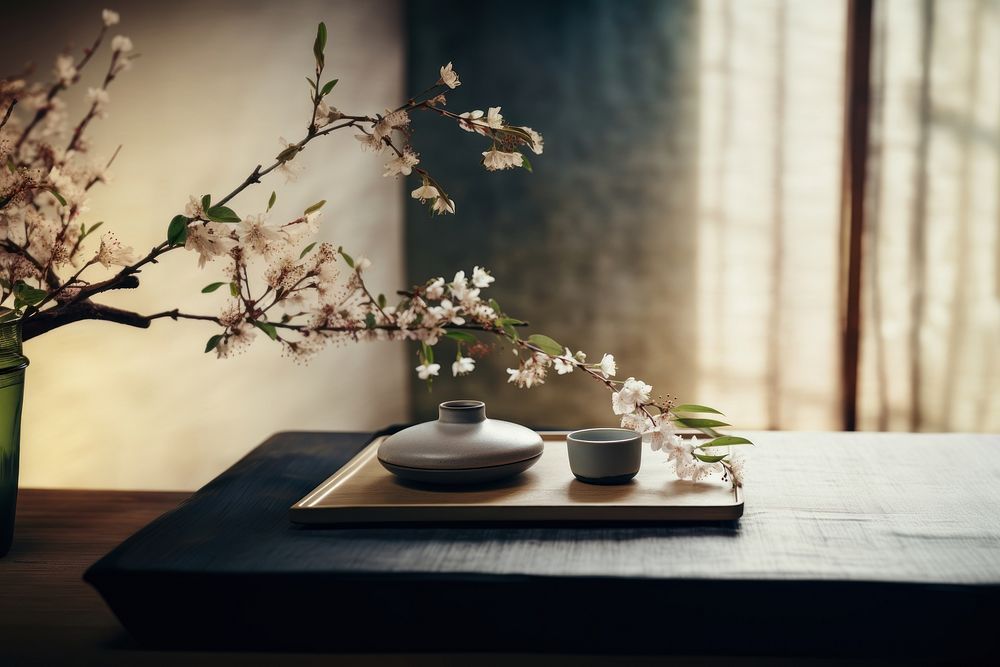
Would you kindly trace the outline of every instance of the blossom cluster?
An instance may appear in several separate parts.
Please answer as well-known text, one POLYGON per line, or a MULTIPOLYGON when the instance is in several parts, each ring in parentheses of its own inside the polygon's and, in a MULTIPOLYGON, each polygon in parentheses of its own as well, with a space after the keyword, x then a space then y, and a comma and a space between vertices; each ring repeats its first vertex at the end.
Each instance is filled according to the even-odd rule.
POLYGON ((108 30, 121 20, 117 12, 103 10, 97 40, 77 58, 67 52, 56 56, 49 84, 33 83, 19 77, 0 80, 0 211, 0 302, 8 314, 45 302, 69 299, 80 287, 79 272, 88 266, 121 267, 135 260, 135 254, 111 233, 102 234, 98 248, 87 250, 85 240, 104 223, 90 221, 89 193, 94 186, 107 182, 107 170, 115 156, 95 156, 85 133, 92 121, 106 117, 112 82, 132 65, 133 43, 124 34, 112 37, 106 68, 100 84, 86 90, 86 112, 74 123, 61 93, 79 82, 82 70, 92 61, 108 30), (64 273, 76 271, 73 277, 67 280, 64 273))
POLYGON ((49 85, 32 84, 17 78, 0 81, 0 204, 0 304, 10 303, 0 318, 21 318, 22 325, 42 332, 79 319, 97 318, 143 327, 160 318, 207 320, 219 327, 204 348, 222 358, 239 354, 257 339, 273 340, 291 357, 304 361, 327 345, 368 340, 412 341, 418 344, 417 377, 430 383, 443 372, 434 350, 446 339, 456 347, 450 374, 467 376, 490 348, 478 335, 509 341, 518 357, 518 365, 507 369, 508 382, 526 389, 542 385, 551 374, 583 373, 604 384, 611 392, 611 409, 625 427, 644 433, 653 449, 666 452, 679 477, 696 481, 719 472, 736 487, 742 483, 742 463, 730 456, 729 447, 751 443, 744 438, 720 435, 715 429, 729 425, 700 415, 719 413, 715 409, 653 397, 651 385, 633 377, 618 381, 618 364, 610 353, 591 363, 583 351, 574 352, 544 334, 520 335, 525 323, 503 312, 495 300, 483 296, 495 279, 483 266, 430 280, 401 293, 391 304, 385 295, 371 293, 364 279, 372 263, 365 257, 353 258, 341 246, 315 240, 325 201, 317 202, 292 219, 273 219, 277 192, 272 192, 266 210, 241 216, 231 206, 235 197, 276 170, 292 180, 300 169, 295 158, 314 140, 341 129, 352 129, 362 149, 386 156, 385 177, 420 177, 420 185, 410 193, 436 213, 456 213, 455 201, 421 165, 421 156, 412 145, 411 112, 428 111, 455 123, 458 128, 491 140, 480 161, 487 171, 532 167, 525 153, 543 154, 544 138, 531 127, 508 124, 498 106, 458 114, 445 110, 446 95, 462 84, 451 62, 440 68, 438 79, 428 90, 400 106, 372 115, 347 115, 328 103, 338 79, 324 81, 326 28, 320 23, 313 49, 316 64, 314 77, 308 77, 312 107, 306 135, 296 143, 283 140, 272 165, 256 167, 241 185, 224 197, 192 196, 168 224, 166 239, 141 258, 112 232, 103 232, 95 247, 86 240, 104 224, 91 221, 87 195, 95 185, 108 182, 107 171, 117 154, 97 159, 85 134, 92 121, 107 117, 111 83, 132 64, 134 46, 128 36, 113 36, 102 83, 86 92, 87 107, 81 119, 73 124, 60 94, 75 84, 120 16, 106 8, 94 43, 77 58, 67 53, 57 56, 49 85), (201 290, 229 295, 216 314, 191 314, 173 310, 147 315, 103 307, 91 299, 107 290, 139 286, 137 274, 164 253, 184 249, 202 266, 222 267, 222 277, 201 290), (95 280, 84 272, 97 265, 116 271, 109 279, 95 280), (675 427, 695 429, 709 439, 683 439, 675 427))

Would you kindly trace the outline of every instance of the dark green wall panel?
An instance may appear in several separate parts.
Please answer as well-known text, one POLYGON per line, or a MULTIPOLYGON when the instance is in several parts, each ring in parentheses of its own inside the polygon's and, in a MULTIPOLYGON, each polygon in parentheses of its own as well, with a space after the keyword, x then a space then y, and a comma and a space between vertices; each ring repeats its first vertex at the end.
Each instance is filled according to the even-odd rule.
MULTIPOLYGON (((535 172, 486 173, 477 163, 484 139, 458 130, 439 117, 423 114, 414 120, 416 145, 430 171, 457 200, 457 216, 432 218, 414 201, 407 205, 406 273, 412 283, 478 264, 489 268, 498 280, 490 292, 510 314, 532 321, 533 328, 599 358, 602 352, 614 353, 624 374, 642 377, 660 393, 682 394, 692 385, 696 333, 692 307, 695 245, 692 227, 697 203, 698 63, 696 2, 600 1, 508 2, 501 4, 417 0, 409 2, 409 88, 417 92, 433 82, 442 63, 452 60, 463 84, 449 95, 448 109, 458 112, 499 105, 510 122, 529 125, 545 135, 545 155, 532 157, 535 172)), ((581 374, 553 377, 541 388, 520 391, 505 382, 514 357, 504 348, 481 362, 474 375, 456 380, 450 377, 451 346, 446 341, 437 352, 444 376, 430 393, 414 375, 412 387, 416 419, 432 418, 437 402, 462 396, 485 399, 491 415, 532 424, 570 427, 614 423, 606 390, 581 374)))

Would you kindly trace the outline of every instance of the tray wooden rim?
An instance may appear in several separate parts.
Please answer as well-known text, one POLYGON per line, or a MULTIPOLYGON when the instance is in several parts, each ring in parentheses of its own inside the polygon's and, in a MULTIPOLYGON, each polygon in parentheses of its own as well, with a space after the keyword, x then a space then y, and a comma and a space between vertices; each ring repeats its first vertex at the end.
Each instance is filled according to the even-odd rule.
MULTIPOLYGON (((336 486, 373 458, 377 460, 378 447, 389 435, 376 437, 338 470, 289 508, 289 517, 292 523, 306 525, 346 526, 399 524, 510 523, 667 523, 691 521, 735 521, 743 515, 744 495, 742 486, 733 489, 733 501, 730 505, 692 507, 649 504, 629 505, 629 516, 623 516, 622 507, 600 502, 579 501, 560 505, 515 505, 505 506, 474 503, 418 503, 396 504, 376 503, 353 505, 314 506, 315 501, 329 494, 331 488, 336 486), (587 509, 587 517, 574 518, 568 515, 587 509), (447 507, 447 514, 441 514, 442 507, 447 507)), ((562 441, 572 431, 538 431, 544 441, 562 441)))

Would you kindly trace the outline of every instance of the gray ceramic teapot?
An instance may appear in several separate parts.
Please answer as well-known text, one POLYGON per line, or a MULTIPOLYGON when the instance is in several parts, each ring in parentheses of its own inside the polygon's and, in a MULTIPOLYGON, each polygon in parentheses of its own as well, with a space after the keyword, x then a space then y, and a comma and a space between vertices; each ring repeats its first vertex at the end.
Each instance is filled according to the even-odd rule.
POLYGON ((484 402, 475 400, 455 400, 440 403, 438 420, 409 427, 387 438, 379 447, 378 459, 387 470, 402 478, 419 482, 442 484, 472 484, 492 481, 515 475, 526 470, 536 463, 543 451, 543 441, 537 433, 527 428, 510 422, 487 419, 484 402))

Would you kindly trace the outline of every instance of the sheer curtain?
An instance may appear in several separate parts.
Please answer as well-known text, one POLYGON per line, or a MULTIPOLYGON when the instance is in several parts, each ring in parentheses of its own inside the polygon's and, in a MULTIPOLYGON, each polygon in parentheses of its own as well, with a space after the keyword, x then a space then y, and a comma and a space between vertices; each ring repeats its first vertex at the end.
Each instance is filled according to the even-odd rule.
MULTIPOLYGON (((698 394, 726 407, 742 424, 783 429, 840 428, 841 397, 838 376, 841 299, 839 241, 847 4, 754 0, 701 3, 699 194, 697 289, 699 307, 698 394)), ((861 429, 1000 431, 1000 205, 1000 3, 995 0, 875 0, 866 219, 863 235, 859 423, 861 429)))
POLYGON ((862 427, 875 429, 1000 431, 1000 237, 1000 167, 1000 2, 984 0, 922 1, 884 0, 876 3, 874 37, 872 127, 864 275, 864 315, 860 412, 862 427))
POLYGON ((764 0, 733 2, 720 1, 700 3, 701 19, 699 189, 697 287, 699 309, 698 396, 723 408, 744 427, 823 430, 839 427, 838 342, 838 260, 840 177, 844 94, 845 2, 811 3, 764 0))

